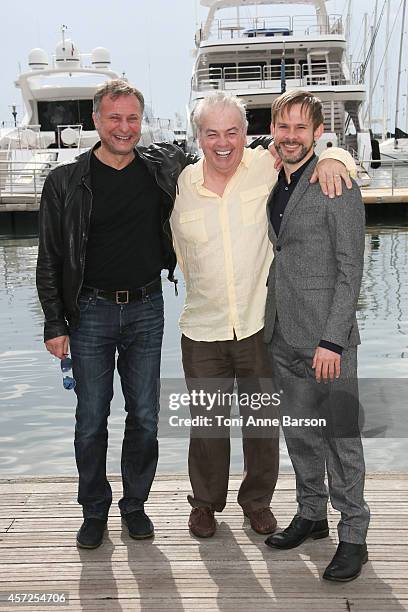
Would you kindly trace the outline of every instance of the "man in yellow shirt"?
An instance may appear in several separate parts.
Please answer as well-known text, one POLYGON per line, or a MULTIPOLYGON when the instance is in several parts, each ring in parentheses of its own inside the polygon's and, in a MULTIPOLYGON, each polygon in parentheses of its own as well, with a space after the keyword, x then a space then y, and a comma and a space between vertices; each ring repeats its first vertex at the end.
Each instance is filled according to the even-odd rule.
MULTIPOLYGON (((189 389, 194 388, 194 379, 219 380, 222 392, 232 392, 236 379, 240 395, 248 387, 247 380, 270 379, 270 367, 263 340, 264 313, 267 291, 266 282, 273 254, 268 237, 266 206, 268 196, 278 177, 270 152, 261 147, 245 149, 247 124, 244 106, 238 98, 218 92, 198 102, 193 118, 204 157, 181 173, 178 184, 179 189, 171 219, 171 226, 177 259, 186 282, 186 299, 180 321, 183 367, 189 389)), ((220 435, 191 436, 189 451, 189 473, 193 494, 188 498, 192 508, 189 521, 190 530, 198 537, 211 537, 216 531, 214 512, 221 512, 225 506, 228 489, 230 450, 229 429, 225 427, 220 435)), ((272 533, 276 527, 276 520, 269 507, 278 475, 279 455, 278 428, 274 434, 257 438, 243 436, 244 475, 237 499, 255 531, 263 534, 272 533)), ((344 151, 331 147, 323 153, 313 180, 318 178, 326 193, 328 182, 332 192, 341 193, 341 178, 351 187, 348 171, 355 169, 354 160, 344 151)))

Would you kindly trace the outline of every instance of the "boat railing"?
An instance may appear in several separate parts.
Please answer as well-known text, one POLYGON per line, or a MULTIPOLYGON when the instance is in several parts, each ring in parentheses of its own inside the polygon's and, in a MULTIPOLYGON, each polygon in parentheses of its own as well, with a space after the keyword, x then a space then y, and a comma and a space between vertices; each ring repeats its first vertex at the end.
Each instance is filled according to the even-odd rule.
POLYGON ((18 199, 27 196, 35 203, 39 203, 44 182, 50 170, 57 166, 58 162, 49 160, 44 157, 43 160, 30 160, 26 161, 14 160, 0 160, 0 198, 18 199))
POLYGON ((360 84, 364 83, 365 77, 365 67, 363 63, 364 62, 352 62, 351 68, 351 72, 352 82, 356 84, 360 84))
POLYGON ((358 168, 360 168, 359 177, 360 186, 367 190, 390 190, 390 196, 398 195, 398 189, 406 189, 407 181, 408 157, 404 159, 382 160, 369 158, 357 160, 358 168), (403 167, 404 172, 400 172, 403 167), (378 167, 379 161, 381 166, 378 167))
MULTIPOLYGON (((195 91, 217 90, 225 90, 237 88, 237 81, 240 88, 266 88, 271 87, 272 82, 276 81, 276 86, 280 86, 282 74, 281 66, 265 65, 241 66, 234 66, 203 68, 195 71, 192 84, 195 91)), ((285 78, 289 86, 298 87, 306 87, 316 85, 342 85, 347 84, 340 62, 315 62, 310 65, 306 64, 285 64, 285 78)))
POLYGON ((331 14, 324 17, 318 17, 311 15, 279 16, 269 16, 249 18, 237 18, 215 19, 208 29, 203 24, 196 34, 196 42, 197 46, 204 40, 228 40, 241 38, 305 36, 343 35, 342 17, 338 14, 331 14))
POLYGON ((12 120, 2 120, 0 124, 0 129, 6 128, 7 129, 18 127, 14 124, 16 123, 12 120))
POLYGON ((8 141, 8 149, 18 149, 22 150, 31 149, 41 149, 46 147, 46 143, 41 132, 41 126, 38 124, 31 124, 33 125, 21 126, 16 126, 5 136, 8 141))

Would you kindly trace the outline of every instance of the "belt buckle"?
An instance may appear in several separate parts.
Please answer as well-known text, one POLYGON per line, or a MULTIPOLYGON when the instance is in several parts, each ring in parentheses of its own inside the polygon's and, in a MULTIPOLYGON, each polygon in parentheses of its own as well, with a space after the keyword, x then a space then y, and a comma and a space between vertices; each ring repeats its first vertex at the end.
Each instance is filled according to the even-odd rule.
POLYGON ((116 303, 117 304, 128 304, 129 302, 129 292, 130 291, 126 290, 115 291, 116 303))

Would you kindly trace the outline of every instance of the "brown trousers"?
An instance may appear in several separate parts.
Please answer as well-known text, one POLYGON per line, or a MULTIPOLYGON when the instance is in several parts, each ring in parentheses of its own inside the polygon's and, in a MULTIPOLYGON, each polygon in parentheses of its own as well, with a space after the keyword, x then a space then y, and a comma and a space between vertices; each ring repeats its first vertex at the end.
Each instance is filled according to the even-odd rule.
MULTIPOLYGON (((205 379, 214 390, 214 379, 219 379, 218 389, 225 393, 232 393, 236 379, 239 394, 258 391, 271 393, 271 369, 262 330, 257 333, 240 341, 235 340, 208 342, 194 341, 183 335, 181 341, 183 367, 190 394, 193 389, 206 387, 205 379), (266 390, 264 382, 269 382, 266 390), (193 379, 200 379, 199 383, 193 379)), ((228 426, 223 437, 191 436, 189 448, 189 474, 193 495, 187 497, 193 507, 208 507, 215 511, 221 512, 225 506, 227 497, 230 461, 230 434, 228 426)), ((258 510, 269 507, 278 476, 279 462, 279 427, 270 427, 257 437, 248 437, 243 433, 244 475, 238 494, 238 502, 245 511, 258 510)), ((271 406, 262 410, 262 416, 276 417, 279 412, 271 406)), ((191 408, 192 416, 198 413, 191 408)), ((255 416, 261 416, 258 412, 255 416)))

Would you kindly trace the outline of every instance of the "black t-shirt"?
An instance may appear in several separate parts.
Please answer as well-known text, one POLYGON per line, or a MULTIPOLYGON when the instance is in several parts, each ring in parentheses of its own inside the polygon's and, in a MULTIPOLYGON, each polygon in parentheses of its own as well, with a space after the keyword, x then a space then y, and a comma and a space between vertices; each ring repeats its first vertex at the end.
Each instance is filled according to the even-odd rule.
POLYGON ((137 156, 130 164, 121 170, 117 170, 101 162, 96 156, 92 154, 91 163, 91 183, 93 195, 93 202, 86 253, 84 285, 104 290, 134 289, 146 285, 160 276, 163 261, 161 239, 160 212, 163 194, 144 164, 137 156))

